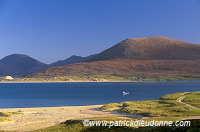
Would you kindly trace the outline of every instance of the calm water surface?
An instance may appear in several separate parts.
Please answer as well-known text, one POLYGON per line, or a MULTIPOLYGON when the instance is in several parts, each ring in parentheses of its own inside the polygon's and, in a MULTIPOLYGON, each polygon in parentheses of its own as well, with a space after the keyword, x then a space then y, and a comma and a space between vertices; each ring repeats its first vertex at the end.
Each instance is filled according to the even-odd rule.
POLYGON ((200 81, 185 81, 183 82, 116 82, 112 83, 110 82, 100 83, 94 82, 96 83, 85 83, 87 82, 81 83, 0 83, 0 108, 12 108, 37 107, 60 106, 83 105, 89 105, 104 104, 116 102, 145 100, 156 99, 166 94, 169 94, 177 92, 185 92, 200 91, 200 81), (129 95, 122 95, 122 91, 129 92, 129 95))

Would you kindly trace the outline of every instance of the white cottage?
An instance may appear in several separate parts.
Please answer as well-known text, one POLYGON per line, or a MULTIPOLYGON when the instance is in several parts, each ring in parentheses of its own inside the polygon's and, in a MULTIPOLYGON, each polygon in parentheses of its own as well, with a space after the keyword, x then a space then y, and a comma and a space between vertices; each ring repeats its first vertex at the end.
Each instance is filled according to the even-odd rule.
POLYGON ((12 80, 14 78, 11 76, 6 76, 5 78, 8 80, 12 80))

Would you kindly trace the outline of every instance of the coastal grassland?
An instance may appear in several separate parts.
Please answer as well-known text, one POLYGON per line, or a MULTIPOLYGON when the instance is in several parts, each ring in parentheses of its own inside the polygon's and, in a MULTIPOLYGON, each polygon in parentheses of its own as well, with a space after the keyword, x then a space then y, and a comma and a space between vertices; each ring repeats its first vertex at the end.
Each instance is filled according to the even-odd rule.
POLYGON ((95 121, 117 121, 121 120, 122 121, 124 120, 129 121, 127 120, 131 121, 130 120, 134 121, 139 120, 134 118, 128 117, 97 117, 93 118, 90 118, 86 120, 95 121))
POLYGON ((9 121, 10 121, 12 120, 8 117, 15 116, 23 113, 19 112, 0 112, 0 122, 9 121))
POLYGON ((43 129, 32 131, 30 132, 80 132, 86 129, 83 125, 82 120, 69 120, 65 122, 58 125, 43 129))
MULTIPOLYGON (((101 110, 106 110, 110 111, 117 110, 117 111, 131 114, 139 114, 141 115, 155 117, 153 116, 160 117, 173 117, 192 116, 200 116, 200 110, 195 109, 191 109, 191 108, 182 104, 181 104, 175 100, 182 96, 186 93, 176 93, 174 94, 169 94, 164 96, 157 100, 151 100, 137 101, 133 101, 117 103, 113 103, 102 106, 101 110)), ((194 104, 195 103, 198 107, 199 105, 196 100, 199 99, 198 97, 199 92, 191 92, 191 95, 187 93, 188 97, 189 99, 190 97, 191 104, 194 104), (196 95, 194 97, 194 99, 192 95, 196 95)))
MULTIPOLYGON (((90 118, 86 120, 97 121, 120 121, 118 120, 124 121, 124 120, 128 121, 132 120, 130 121, 137 121, 140 119, 129 117, 98 117, 94 118, 90 118)), ((151 121, 153 120, 160 121, 169 121, 167 120, 173 121, 177 121, 182 120, 182 117, 148 117, 150 118, 145 118, 141 120, 147 121, 151 121)))
POLYGON ((182 96, 182 95, 186 93, 175 93, 173 94, 167 94, 161 97, 160 96, 160 100, 176 100, 182 96))
MULTIPOLYGON (((110 128, 107 126, 87 126, 87 127, 83 125, 83 120, 68 120, 65 122, 48 128, 32 131, 29 132, 95 132, 93 131, 98 132, 160 132, 162 131, 167 132, 171 131, 176 132, 185 131, 189 132, 189 131, 193 132, 197 132, 200 131, 200 120, 198 119, 191 119, 191 126, 182 127, 162 126, 158 127, 160 126, 155 127, 155 126, 140 127, 136 128, 135 127, 119 126, 111 126, 110 128)), ((123 120, 123 118, 115 118, 109 117, 111 118, 97 118, 89 119, 90 121, 92 120, 96 121, 94 120, 111 120, 113 121, 118 120, 123 120)), ((149 121, 152 121, 152 119, 159 121, 159 119, 157 118, 153 118, 149 121)), ((1 131, 0 129, 0 132, 11 132, 11 131, 1 131)), ((15 132, 13 130, 12 132, 15 132)))
POLYGON ((187 93, 185 94, 185 98, 183 99, 183 103, 184 102, 193 106, 197 108, 200 108, 200 92, 190 92, 192 93, 187 93))
POLYGON ((21 112, 0 112, 0 116, 3 117, 9 117, 17 115, 22 114, 21 112))
POLYGON ((1 117, 0 115, 0 122, 9 121, 11 121, 11 119, 7 117, 1 117))
MULTIPOLYGON (((200 131, 200 120, 196 119, 197 120, 193 119, 188 121, 191 121, 191 126, 183 127, 165 126, 160 126, 155 127, 151 126, 135 128, 136 127, 118 126, 113 126, 109 128, 108 126, 99 126, 87 127, 83 126, 83 120, 69 120, 61 124, 51 127, 39 130, 33 131, 30 132, 95 132, 93 131, 98 132, 160 132, 162 131, 167 132, 171 131, 176 132, 185 131, 189 132, 189 131, 193 132, 197 132, 200 131)), ((96 120, 95 118, 94 120, 96 120)), ((97 120, 99 120, 98 118, 97 120)))
POLYGON ((11 80, 4 79, 0 77, 0 82, 112 82, 119 81, 123 82, 134 81, 175 81, 194 80, 200 80, 200 76, 192 76, 180 75, 174 76, 166 75, 168 76, 156 75, 139 74, 129 75, 110 74, 99 74, 95 75, 91 74, 86 74, 84 75, 70 75, 64 76, 66 75, 60 76, 55 76, 51 75, 45 76, 37 76, 33 77, 29 75, 18 78, 15 78, 11 80))
POLYGON ((88 127, 83 126, 83 120, 69 120, 65 122, 56 126, 51 127, 44 129, 33 131, 31 132, 95 132, 93 131, 100 132, 123 132, 121 131, 125 132, 129 132, 134 130, 134 128, 121 126, 122 127, 112 127, 110 128, 106 126, 102 126, 88 127))
POLYGON ((161 76, 151 76, 147 75, 143 77, 141 77, 142 79, 140 80, 145 81, 177 81, 192 80, 200 80, 200 76, 191 76, 181 75, 183 76, 179 75, 175 76, 170 76, 168 75, 166 76, 167 75, 163 76, 159 75, 161 76))
MULTIPOLYGON (((31 131, 32 132, 89 132, 95 130, 93 131, 100 131, 105 129, 106 128, 106 131, 108 127, 102 127, 103 126, 98 127, 94 127, 94 130, 93 128, 93 127, 89 127, 83 126, 83 120, 67 120, 67 121, 58 125, 51 127, 39 130, 31 131)), ((123 117, 100 117, 96 118, 91 118, 86 120, 95 121, 111 121, 128 120, 132 120, 134 119, 123 117)), ((121 131, 122 131, 124 127, 119 127, 121 131)), ((112 128, 110 129, 112 130, 116 130, 118 129, 112 128)), ((130 131, 130 129, 132 130, 133 128, 129 128, 130 131)))
POLYGON ((37 77, 31 78, 33 77, 28 78, 30 77, 25 77, 21 79, 12 80, 12 81, 23 82, 94 82, 98 81, 102 82, 117 81, 132 81, 131 79, 123 77, 123 76, 107 75, 79 75, 75 76, 71 75, 72 76, 58 76, 54 77, 50 76, 46 77, 37 77))
POLYGON ((18 132, 16 131, 8 131, 0 130, 0 132, 18 132))

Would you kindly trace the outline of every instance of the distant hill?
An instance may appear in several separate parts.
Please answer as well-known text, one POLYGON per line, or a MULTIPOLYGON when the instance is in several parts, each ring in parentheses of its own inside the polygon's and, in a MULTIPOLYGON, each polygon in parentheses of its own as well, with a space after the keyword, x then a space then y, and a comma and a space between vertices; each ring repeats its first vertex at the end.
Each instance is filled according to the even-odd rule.
POLYGON ((85 61, 96 55, 91 55, 86 57, 76 56, 75 55, 68 58, 64 60, 55 62, 49 65, 41 62, 35 59, 23 54, 11 54, 13 55, 9 55, 0 60, 0 76, 9 76, 7 75, 14 76, 18 76, 23 75, 30 74, 44 70, 52 67, 61 66, 69 64, 78 63, 85 61))
POLYGON ((90 59, 86 60, 86 62, 81 63, 71 64, 63 66, 51 68, 35 74, 31 77, 41 77, 56 76, 79 75, 92 75, 96 74, 119 75, 135 75, 139 74, 152 75, 182 75, 180 76, 186 75, 190 76, 195 75, 199 75, 200 73, 199 64, 200 66, 200 45, 181 41, 169 38, 157 36, 152 37, 138 38, 133 38, 127 39, 100 53, 90 59))
POLYGON ((13 54, 8 56, 7 56, 0 60, 0 76, 5 76, 9 75, 13 76, 18 75, 22 75, 34 73, 48 68, 50 67, 48 65, 41 62, 26 55, 22 54, 13 54))
POLYGON ((85 57, 83 57, 74 55, 64 60, 62 60, 55 62, 51 64, 50 63, 50 67, 62 66, 65 65, 70 64, 83 62, 93 57, 94 56, 96 55, 92 55, 85 57))
POLYGON ((117 59, 121 59, 142 60, 200 60, 200 45, 177 40, 165 37, 159 36, 151 36, 153 37, 135 38, 130 38, 123 41, 106 50, 105 50, 92 58, 86 61, 89 61, 87 62, 94 61, 108 60, 117 59))

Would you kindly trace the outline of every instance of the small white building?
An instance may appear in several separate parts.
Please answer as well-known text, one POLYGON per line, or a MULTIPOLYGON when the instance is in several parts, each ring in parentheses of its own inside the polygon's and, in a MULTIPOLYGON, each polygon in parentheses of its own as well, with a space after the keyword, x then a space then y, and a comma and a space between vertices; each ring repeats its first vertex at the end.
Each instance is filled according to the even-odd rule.
POLYGON ((5 78, 8 80, 12 80, 14 78, 11 76, 6 76, 5 78))

